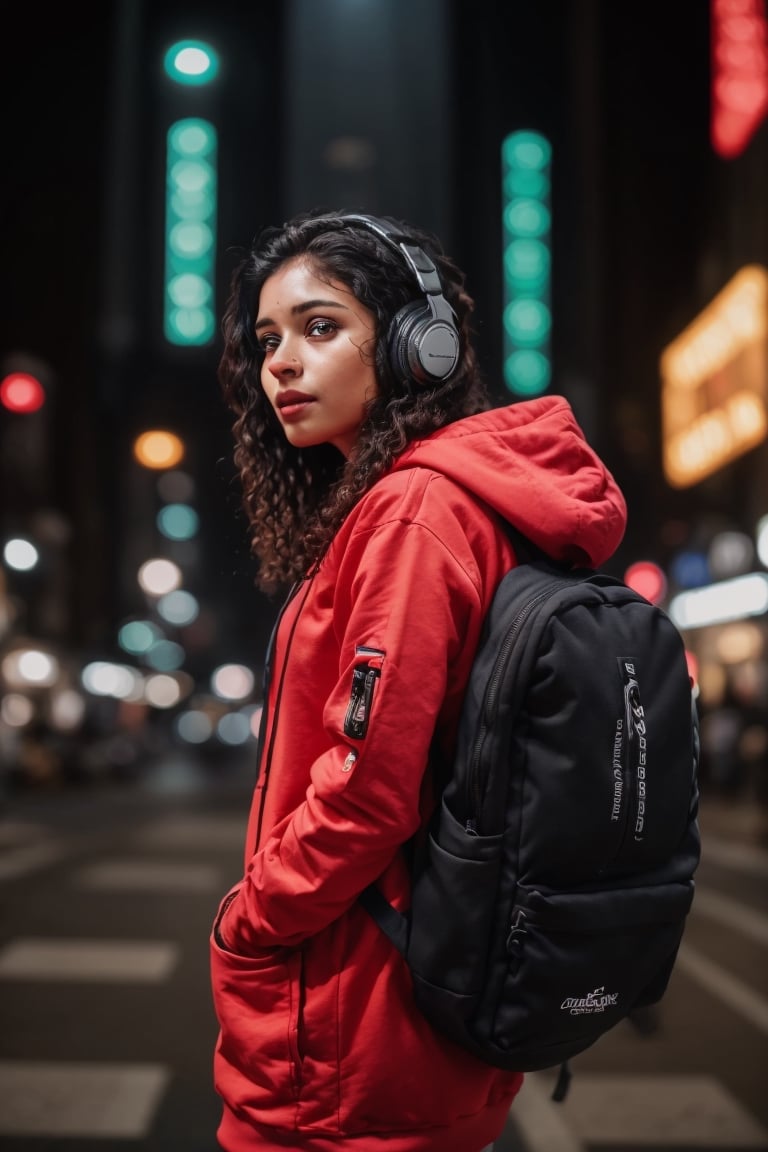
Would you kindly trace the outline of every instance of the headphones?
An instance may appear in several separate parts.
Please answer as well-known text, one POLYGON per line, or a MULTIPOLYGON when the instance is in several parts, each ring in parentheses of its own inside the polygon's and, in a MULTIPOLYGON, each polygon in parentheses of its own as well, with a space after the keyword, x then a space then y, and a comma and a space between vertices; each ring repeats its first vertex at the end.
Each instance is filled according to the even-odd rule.
POLYGON ((455 313, 443 295, 442 283, 435 265, 422 248, 405 243, 396 231, 375 216, 349 213, 338 218, 371 231, 402 256, 414 275, 426 302, 411 302, 401 309, 392 320, 387 339, 390 364, 399 381, 425 386, 446 381, 455 371, 459 363, 460 343, 455 313))

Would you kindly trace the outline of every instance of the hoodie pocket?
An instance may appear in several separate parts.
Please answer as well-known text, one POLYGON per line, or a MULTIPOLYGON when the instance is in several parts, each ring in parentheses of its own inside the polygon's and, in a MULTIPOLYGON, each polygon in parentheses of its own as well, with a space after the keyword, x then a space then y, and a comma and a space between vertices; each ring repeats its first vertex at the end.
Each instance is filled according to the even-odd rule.
MULTIPOLYGON (((212 930, 210 937, 212 996, 220 1031, 217 1050, 219 1055, 248 1081, 248 1094, 252 1102, 274 1107, 296 1099, 300 1086, 300 1055, 297 1041, 299 1024, 301 973, 301 952, 287 948, 264 949, 254 955, 242 956, 221 946, 212 930)), ((230 1100, 228 1089, 223 1095, 230 1100)))

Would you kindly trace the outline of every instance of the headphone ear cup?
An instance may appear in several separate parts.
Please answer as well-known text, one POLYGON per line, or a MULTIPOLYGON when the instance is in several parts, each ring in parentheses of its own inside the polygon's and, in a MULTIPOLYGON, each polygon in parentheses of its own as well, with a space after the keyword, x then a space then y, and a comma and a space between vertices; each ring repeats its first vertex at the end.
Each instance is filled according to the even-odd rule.
POLYGON ((412 378, 423 384, 423 374, 417 357, 414 358, 412 348, 412 335, 416 327, 429 316, 429 310, 423 304, 411 303, 400 310, 392 320, 389 340, 390 362, 393 370, 399 380, 404 381, 412 378))
POLYGON ((459 360, 459 344, 458 333, 453 325, 435 317, 430 306, 417 303, 410 303, 400 310, 393 319, 390 330, 389 345, 390 364, 398 379, 402 381, 412 380, 421 385, 444 382, 455 370, 459 360))

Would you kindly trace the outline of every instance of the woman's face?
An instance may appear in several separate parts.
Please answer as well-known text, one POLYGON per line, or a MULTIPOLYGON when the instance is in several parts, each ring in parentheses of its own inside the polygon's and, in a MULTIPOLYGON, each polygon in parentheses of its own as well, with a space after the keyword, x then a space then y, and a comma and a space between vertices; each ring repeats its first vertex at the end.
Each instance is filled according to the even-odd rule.
POLYGON ((298 257, 281 266, 262 286, 254 334, 264 352, 261 383, 290 443, 299 449, 330 442, 348 457, 356 441, 368 402, 375 398, 378 386, 374 368, 375 317, 342 283, 317 278, 306 258, 298 257))

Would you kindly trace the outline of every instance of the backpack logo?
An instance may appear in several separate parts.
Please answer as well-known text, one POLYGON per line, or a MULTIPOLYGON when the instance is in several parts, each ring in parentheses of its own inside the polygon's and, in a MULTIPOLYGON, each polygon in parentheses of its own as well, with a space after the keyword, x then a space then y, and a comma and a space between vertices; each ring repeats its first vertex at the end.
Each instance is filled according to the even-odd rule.
MULTIPOLYGON (((635 663, 633 659, 619 658, 619 664, 624 685, 624 721, 627 737, 627 752, 631 762, 627 765, 628 777, 631 781, 634 789, 635 807, 633 827, 634 840, 640 841, 644 838, 647 792, 647 736, 645 712, 641 701, 635 663)), ((616 740, 614 746, 614 812, 612 819, 618 819, 616 800, 616 740)))
POLYGON ((619 718, 616 723, 613 748, 612 770, 613 794, 611 817, 612 822, 616 822, 621 818, 624 787, 623 749, 624 743, 624 718, 619 718))
POLYGON ((605 987, 601 986, 581 998, 568 997, 560 1005, 561 1010, 567 1011, 571 1015, 578 1015, 599 1013, 604 1012, 607 1008, 616 1006, 618 1002, 618 993, 605 993, 605 987))

